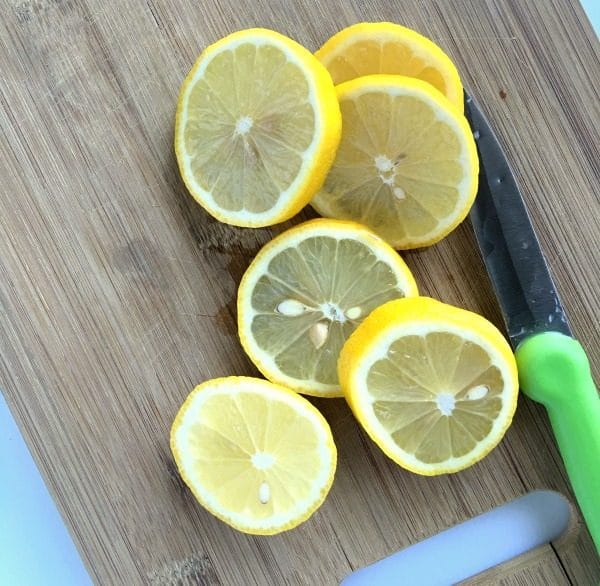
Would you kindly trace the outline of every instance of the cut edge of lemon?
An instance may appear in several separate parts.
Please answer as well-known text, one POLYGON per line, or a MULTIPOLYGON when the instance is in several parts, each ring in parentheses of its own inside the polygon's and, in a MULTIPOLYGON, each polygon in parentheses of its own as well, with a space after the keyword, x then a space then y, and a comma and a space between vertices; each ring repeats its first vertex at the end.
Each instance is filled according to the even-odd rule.
MULTIPOLYGON (((332 486, 337 466, 337 450, 329 424, 319 410, 306 399, 287 388, 262 379, 243 376, 227 376, 208 380, 195 387, 182 404, 172 424, 170 435, 170 446, 180 475, 198 502, 207 510, 217 518, 234 528, 245 533, 257 535, 272 535, 292 529, 309 519, 312 515, 324 502, 332 486), (215 501, 214 497, 192 480, 189 470, 191 464, 180 448, 181 443, 190 426, 193 425, 204 402, 210 397, 223 392, 223 387, 232 388, 228 394, 235 395, 236 388, 244 385, 249 386, 249 392, 255 392, 274 400, 283 402, 310 420, 316 432, 320 437, 320 455, 324 464, 321 468, 314 497, 303 509, 298 508, 277 524, 261 522, 251 525, 238 515, 223 510, 215 501)), ((244 392, 238 388, 236 392, 244 392)))
POLYGON ((327 67, 336 58, 343 54, 347 48, 358 41, 364 41, 373 40, 387 42, 400 42, 409 45, 414 54, 423 60, 436 66, 436 70, 441 74, 446 84, 447 92, 444 94, 454 108, 462 113, 464 109, 463 87, 458 70, 450 58, 434 41, 410 28, 392 22, 365 22, 352 25, 338 32, 331 37, 315 52, 315 56, 327 67))
POLYGON ((333 236, 336 231, 342 238, 358 239, 369 246, 374 253, 393 270, 407 297, 418 295, 417 285, 412 273, 400 255, 390 248, 386 242, 366 227, 353 221, 321 218, 317 218, 298 225, 277 236, 265 245, 256 256, 242 278, 238 291, 238 332, 242 346, 255 365, 268 380, 306 395, 325 398, 338 398, 344 396, 339 384, 326 384, 311 379, 301 380, 288 376, 279 369, 270 354, 259 348, 253 340, 250 330, 254 311, 252 304, 252 292, 258 280, 265 273, 259 271, 258 267, 267 265, 278 252, 312 235, 333 236))
POLYGON ((478 314, 426 297, 415 297, 391 301, 374 310, 348 339, 342 350, 338 363, 338 373, 347 400, 355 416, 371 438, 388 457, 407 470, 421 475, 430 476, 458 472, 481 460, 499 444, 511 423, 517 406, 518 392, 518 374, 514 357, 510 345, 493 324, 478 314), (379 360, 385 358, 390 345, 399 338, 409 335, 421 335, 440 331, 452 333, 481 347, 490 356, 491 364, 499 370, 505 385, 502 397, 502 407, 493 424, 490 433, 481 440, 464 456, 450 458, 443 462, 431 464, 423 462, 397 444, 373 413, 366 381, 370 368, 379 360))
MULTIPOLYGON (((459 113, 442 93, 428 83, 418 79, 399 75, 375 74, 352 79, 336 86, 336 91, 339 102, 346 100, 354 100, 365 94, 386 92, 390 96, 410 95, 427 102, 443 121, 455 129, 456 134, 463 137, 460 161, 466 175, 457 187, 461 196, 458 200, 452 213, 448 214, 446 221, 440 223, 428 233, 415 238, 398 241, 392 241, 388 239, 388 243, 397 250, 404 250, 425 247, 437 243, 454 230, 467 216, 477 194, 479 171, 479 160, 472 130, 463 114, 459 113)), ((321 189, 310 202, 312 207, 322 216, 333 218, 337 215, 323 196, 321 189)))
POLYGON ((341 115, 331 76, 324 66, 303 46, 286 36, 271 30, 262 28, 252 28, 235 32, 217 41, 203 50, 182 83, 176 108, 174 148, 180 173, 189 192, 200 205, 221 222, 243 227, 262 227, 282 222, 297 214, 320 188, 334 159, 341 134, 341 115), (281 192, 277 204, 265 212, 256 213, 245 210, 236 211, 226 210, 217 204, 210 193, 201 187, 196 180, 189 164, 190 157, 186 151, 183 134, 190 93, 212 59, 221 52, 234 49, 244 43, 253 43, 257 45, 271 44, 281 50, 289 60, 305 72, 310 94, 310 100, 315 116, 315 130, 312 142, 303 155, 302 169, 285 191, 281 192))

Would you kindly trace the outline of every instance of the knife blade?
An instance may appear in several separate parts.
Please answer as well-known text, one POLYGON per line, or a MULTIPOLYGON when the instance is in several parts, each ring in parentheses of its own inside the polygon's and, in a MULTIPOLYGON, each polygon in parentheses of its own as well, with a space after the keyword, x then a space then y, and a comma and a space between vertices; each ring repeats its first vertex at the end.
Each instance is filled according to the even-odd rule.
POLYGON ((574 492, 597 549, 600 554, 600 399, 591 376, 589 361, 582 346, 574 339, 563 307, 535 233, 523 199, 500 143, 479 107, 469 95, 465 93, 465 113, 473 131, 480 160, 479 188, 470 216, 478 244, 505 320, 508 336, 515 350, 521 390, 527 395, 545 406, 574 492))
POLYGON ((340 586, 384 586, 397 585, 446 586, 459 583, 560 537, 568 528, 572 514, 568 500, 557 492, 537 490, 474 517, 405 548, 379 561, 354 571, 343 579, 340 586))
POLYGON ((493 284, 505 321, 509 338, 514 348, 527 336, 541 331, 558 331, 571 336, 569 324, 561 301, 551 276, 522 197, 506 158, 499 143, 481 111, 474 103, 471 97, 466 97, 465 111, 474 133, 481 162, 478 193, 476 203, 471 209, 470 218, 485 264, 493 284))

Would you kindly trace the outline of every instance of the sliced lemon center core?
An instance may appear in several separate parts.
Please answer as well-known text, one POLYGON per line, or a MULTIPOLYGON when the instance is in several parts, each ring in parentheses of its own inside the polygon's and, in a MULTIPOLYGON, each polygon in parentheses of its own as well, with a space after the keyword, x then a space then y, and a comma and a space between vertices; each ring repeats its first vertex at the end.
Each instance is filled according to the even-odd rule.
POLYGON ((398 168, 400 161, 406 156, 402 154, 396 156, 393 160, 385 155, 381 154, 374 157, 374 164, 378 174, 378 176, 383 185, 387 185, 396 199, 401 200, 406 197, 406 193, 402 187, 396 185, 396 179, 398 172, 398 168))
POLYGON ((243 116, 238 119, 236 123, 235 130, 237 134, 242 135, 247 134, 253 126, 253 119, 249 116, 243 116))
POLYGON ((266 470, 272 467, 275 462, 275 458, 272 454, 263 452, 255 452, 251 457, 251 461, 254 467, 259 470, 266 470))
POLYGON ((346 317, 343 310, 334 302, 326 302, 320 305, 320 309, 325 317, 331 321, 338 321, 342 323, 346 322, 346 317))
POLYGON ((394 166, 391 160, 387 156, 383 155, 377 155, 374 159, 375 165, 378 171, 382 173, 386 173, 391 172, 394 166))
POLYGON ((451 416, 455 406, 455 399, 453 394, 445 392, 438 394, 436 399, 437 407, 443 416, 451 416))

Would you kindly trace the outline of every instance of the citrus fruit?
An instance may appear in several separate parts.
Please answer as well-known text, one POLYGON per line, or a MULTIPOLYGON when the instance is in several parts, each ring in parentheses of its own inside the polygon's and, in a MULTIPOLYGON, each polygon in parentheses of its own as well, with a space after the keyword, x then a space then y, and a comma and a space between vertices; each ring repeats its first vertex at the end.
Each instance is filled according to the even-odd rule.
POLYGON ((336 87, 342 112, 343 126, 342 137, 335 161, 322 188, 311 202, 320 215, 362 222, 383 237, 394 247, 399 249, 421 247, 435 243, 457 226, 467 215, 476 194, 478 174, 478 160, 474 139, 466 119, 433 87, 422 81, 402 76, 372 75, 346 82, 336 87))
POLYGON ((332 81, 327 71, 309 51, 285 36, 265 29, 249 29, 232 34, 211 45, 201 54, 183 83, 177 106, 175 130, 175 150, 181 174, 189 191, 204 208, 220 221, 240 226, 265 226, 288 219, 306 205, 323 181, 333 159, 340 136, 340 113, 332 81))
POLYGON ((268 379, 306 394, 330 397, 341 396, 336 367, 338 356, 344 342, 361 321, 377 306, 392 299, 417 294, 416 284, 407 266, 398 254, 381 239, 362 226, 350 222, 316 219, 290 229, 269 242, 259 253, 246 271, 238 290, 238 330, 243 347, 256 365, 268 379))
POLYGON ((330 73, 336 85, 357 77, 374 74, 394 74, 417 78, 429 83, 447 97, 450 102, 461 112, 463 111, 463 90, 458 71, 448 56, 433 42, 415 31, 397 24, 386 22, 360 23, 347 27, 330 38, 315 54, 330 73))
POLYGON ((465 468, 481 459, 498 444, 511 422, 517 403, 518 383, 515 359, 507 342, 499 331, 482 316, 427 298, 414 298, 392 301, 375 310, 355 331, 342 350, 338 366, 341 384, 354 414, 371 437, 388 456, 400 465, 418 474, 431 475, 454 472, 465 468))
POLYGON ((202 506, 217 517, 240 531, 255 534, 274 534, 294 527, 306 520, 323 502, 332 484, 337 460, 337 453, 328 423, 314 406, 293 391, 263 380, 246 377, 228 377, 210 380, 195 388, 179 410, 171 429, 171 448, 181 476, 202 506))

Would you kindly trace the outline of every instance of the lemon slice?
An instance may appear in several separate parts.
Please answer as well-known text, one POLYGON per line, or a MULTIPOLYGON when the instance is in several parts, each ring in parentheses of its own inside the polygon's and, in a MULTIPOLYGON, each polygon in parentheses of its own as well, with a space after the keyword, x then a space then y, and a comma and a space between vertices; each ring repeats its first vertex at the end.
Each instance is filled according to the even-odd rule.
POLYGON ((373 312, 348 340, 341 353, 339 363, 339 375, 347 399, 356 417, 371 437, 388 456, 400 465, 418 474, 431 475, 454 472, 466 468, 482 458, 499 443, 511 422, 517 404, 518 382, 515 360, 508 344, 500 332, 489 322, 479 315, 426 298, 414 298, 389 302, 373 312))
POLYGON ((217 517, 238 530, 254 534, 274 534, 294 527, 308 519, 324 500, 332 484, 337 460, 337 453, 328 423, 314 406, 294 392, 263 380, 246 377, 227 377, 207 381, 192 391, 175 418, 171 432, 171 447, 179 472, 201 505, 217 517))
POLYGON ((175 150, 181 174, 188 189, 197 201, 218 220, 239 226, 265 226, 288 219, 306 205, 321 185, 332 161, 340 138, 340 112, 330 75, 309 51, 285 36, 265 29, 250 29, 229 35, 209 47, 201 54, 183 83, 178 102, 175 129, 175 150))
POLYGON ((464 219, 473 203, 477 188, 478 161, 474 139, 467 121, 439 92, 423 81, 401 76, 373 75, 346 82, 337 87, 343 122, 342 139, 333 165, 323 187, 311 202, 320 215, 362 222, 386 239, 393 247, 401 249, 430 245, 444 237, 464 219))
POLYGON ((266 378, 306 394, 330 397, 341 396, 336 367, 339 353, 346 339, 374 308, 389 300, 417 294, 416 284, 407 266, 398 254, 381 239, 360 225, 333 220, 317 219, 302 224, 285 232, 270 242, 259 252, 242 279, 238 294, 238 329, 243 348, 266 378))
POLYGON ((359 23, 346 28, 329 39, 315 54, 329 71, 336 85, 357 77, 374 74, 394 74, 417 78, 429 83, 447 97, 450 102, 461 112, 463 111, 463 90, 458 71, 448 56, 431 40, 408 28, 387 22, 359 23))

